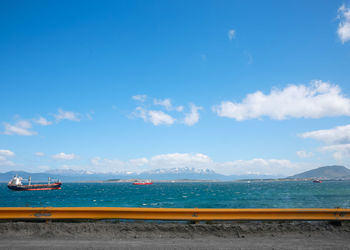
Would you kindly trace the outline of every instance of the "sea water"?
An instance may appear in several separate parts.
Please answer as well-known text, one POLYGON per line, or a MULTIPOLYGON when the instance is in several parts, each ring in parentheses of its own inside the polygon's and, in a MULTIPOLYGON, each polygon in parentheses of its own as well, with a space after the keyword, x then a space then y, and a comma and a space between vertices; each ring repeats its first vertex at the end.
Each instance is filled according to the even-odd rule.
POLYGON ((326 181, 322 183, 313 183, 309 181, 285 181, 281 182, 224 182, 190 183, 155 183, 151 185, 138 186, 131 183, 63 183, 61 190, 39 191, 10 191, 5 183, 0 183, 0 207, 45 207, 49 206, 56 207, 128 207, 198 208, 333 208, 337 207, 350 208, 350 181, 326 181))

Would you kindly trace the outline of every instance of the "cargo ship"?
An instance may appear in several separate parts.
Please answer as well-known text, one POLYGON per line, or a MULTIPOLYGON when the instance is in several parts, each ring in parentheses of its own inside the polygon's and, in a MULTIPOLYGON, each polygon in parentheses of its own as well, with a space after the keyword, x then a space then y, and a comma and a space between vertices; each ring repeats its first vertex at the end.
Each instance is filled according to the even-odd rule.
POLYGON ((137 181, 132 184, 134 185, 150 185, 154 183, 150 180, 145 180, 143 181, 137 181))
POLYGON ((31 177, 28 178, 28 184, 26 185, 22 184, 22 180, 25 180, 21 177, 19 177, 16 175, 10 180, 8 184, 8 188, 15 191, 31 191, 50 190, 54 190, 61 189, 61 187, 62 183, 58 180, 53 183, 49 183, 51 182, 51 178, 48 179, 48 183, 46 184, 31 184, 31 177))

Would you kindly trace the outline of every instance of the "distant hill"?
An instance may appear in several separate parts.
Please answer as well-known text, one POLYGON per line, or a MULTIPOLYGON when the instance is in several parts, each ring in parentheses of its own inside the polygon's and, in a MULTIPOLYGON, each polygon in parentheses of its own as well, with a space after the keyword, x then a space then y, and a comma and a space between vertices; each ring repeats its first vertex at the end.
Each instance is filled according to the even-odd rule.
POLYGON ((57 174, 54 170, 53 173, 46 172, 42 173, 32 173, 21 171, 12 171, 4 173, 0 173, 0 182, 8 182, 11 178, 17 174, 19 176, 27 180, 30 175, 33 183, 38 182, 47 182, 49 177, 53 179, 59 179, 64 182, 75 182, 96 181, 101 181, 109 179, 117 179, 123 177, 119 175, 103 174, 97 174, 75 173, 71 172, 69 173, 65 173, 57 174))
POLYGON ((22 171, 12 171, 4 173, 0 173, 0 182, 7 182, 16 174, 26 179, 31 176, 33 182, 47 182, 48 177, 57 178, 64 182, 73 182, 96 181, 104 181, 112 179, 139 179, 166 180, 191 179, 192 180, 207 180, 230 181, 241 179, 263 179, 278 178, 281 176, 261 175, 254 175, 250 174, 244 175, 225 175, 219 174, 209 169, 198 169, 186 167, 182 167, 178 168, 162 169, 157 169, 140 173, 127 172, 113 173, 97 173, 89 171, 65 169, 63 170, 52 170, 42 173, 30 173, 22 171))
MULTIPOLYGON (((47 182, 49 177, 57 177, 46 173, 36 173, 34 174, 22 171, 11 171, 4 173, 0 173, 0 182, 7 182, 11 179, 16 175, 17 175, 25 179, 28 179, 29 176, 31 176, 34 183, 38 181, 43 182, 43 181, 47 182)), ((57 178, 59 178, 58 176, 57 178)))
POLYGON ((349 178, 350 180, 350 170, 343 166, 339 166, 336 165, 332 166, 327 166, 321 167, 311 170, 304 172, 287 178, 294 179, 313 178, 328 179, 332 179, 349 178))

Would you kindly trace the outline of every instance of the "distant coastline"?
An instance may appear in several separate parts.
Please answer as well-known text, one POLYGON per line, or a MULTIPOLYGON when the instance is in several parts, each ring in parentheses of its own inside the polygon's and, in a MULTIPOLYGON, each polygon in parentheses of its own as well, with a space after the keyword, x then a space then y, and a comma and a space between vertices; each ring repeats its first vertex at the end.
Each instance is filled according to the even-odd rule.
POLYGON ((270 182, 293 181, 311 181, 315 179, 326 181, 339 181, 350 180, 350 170, 343 166, 334 165, 321 167, 294 175, 289 177, 273 177, 266 175, 235 175, 227 176, 218 174, 211 170, 201 170, 186 168, 176 168, 177 172, 174 172, 172 168, 170 171, 162 170, 151 172, 153 173, 146 172, 138 174, 117 174, 87 173, 80 171, 75 172, 71 170, 67 172, 58 171, 39 173, 32 173, 21 171, 12 171, 4 173, 0 173, 0 183, 6 183, 16 174, 24 178, 31 176, 33 183, 46 181, 50 177, 54 177, 68 183, 129 183, 145 179, 150 179, 154 182, 159 183, 170 183, 179 182, 183 183, 192 182, 270 182))

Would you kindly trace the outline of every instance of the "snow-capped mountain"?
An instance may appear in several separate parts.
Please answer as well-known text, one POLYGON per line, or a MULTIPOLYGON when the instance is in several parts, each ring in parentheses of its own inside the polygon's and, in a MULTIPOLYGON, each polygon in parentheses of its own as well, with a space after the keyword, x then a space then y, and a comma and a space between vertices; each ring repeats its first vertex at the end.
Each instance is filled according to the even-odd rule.
POLYGON ((219 180, 223 179, 224 175, 218 174, 212 170, 207 168, 206 169, 202 169, 185 167, 180 167, 182 168, 172 168, 156 169, 148 171, 143 172, 138 175, 140 178, 157 179, 165 180, 184 179, 189 179, 210 180, 219 180))
POLYGON ((216 173, 212 170, 207 168, 205 169, 201 169, 185 167, 181 167, 183 168, 172 168, 156 169, 148 171, 143 172, 142 174, 179 174, 188 173, 207 174, 214 174, 216 173))
POLYGON ((277 178, 281 176, 253 175, 249 174, 245 175, 225 175, 219 174, 212 170, 207 168, 202 169, 186 167, 179 167, 177 168, 167 168, 150 170, 139 173, 133 172, 124 172, 102 173, 84 170, 62 169, 56 169, 41 173, 31 173, 20 171, 13 171, 5 173, 0 173, 0 181, 7 182, 13 175, 18 174, 27 179, 30 175, 33 181, 47 181, 48 177, 58 178, 64 182, 96 181, 103 181, 111 179, 142 179, 163 180, 177 180, 182 179, 205 180, 209 180, 230 181, 240 179, 254 179, 273 178, 277 178))

